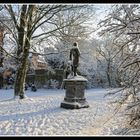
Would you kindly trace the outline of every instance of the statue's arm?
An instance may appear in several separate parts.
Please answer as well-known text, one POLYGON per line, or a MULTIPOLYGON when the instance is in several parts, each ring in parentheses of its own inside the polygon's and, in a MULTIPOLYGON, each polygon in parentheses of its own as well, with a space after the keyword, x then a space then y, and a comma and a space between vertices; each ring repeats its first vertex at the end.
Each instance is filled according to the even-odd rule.
POLYGON ((81 53, 79 47, 77 47, 78 52, 77 50, 79 57, 81 53))

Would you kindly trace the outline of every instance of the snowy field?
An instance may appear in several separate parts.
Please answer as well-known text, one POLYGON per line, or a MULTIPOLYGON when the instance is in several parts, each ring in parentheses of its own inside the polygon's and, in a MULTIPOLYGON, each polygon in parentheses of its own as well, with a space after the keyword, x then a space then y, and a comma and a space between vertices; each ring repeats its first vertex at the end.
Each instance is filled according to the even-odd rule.
POLYGON ((112 97, 108 96, 105 99, 104 96, 108 91, 107 89, 90 89, 85 91, 85 96, 90 106, 89 108, 75 109, 74 110, 68 109, 60 108, 60 105, 64 98, 65 91, 61 89, 38 89, 37 92, 31 92, 30 89, 26 91, 27 98, 23 100, 13 99, 13 89, 9 89, 7 90, 1 89, 0 92, 0 135, 13 135, 20 136, 18 135, 27 136, 27 135, 34 136, 39 135, 48 136, 52 136, 59 135, 63 136, 65 135, 69 136, 76 135, 115 135, 115 130, 119 129, 123 117, 122 113, 117 113, 119 114, 114 115, 114 105, 110 104, 110 100, 112 100, 112 97))

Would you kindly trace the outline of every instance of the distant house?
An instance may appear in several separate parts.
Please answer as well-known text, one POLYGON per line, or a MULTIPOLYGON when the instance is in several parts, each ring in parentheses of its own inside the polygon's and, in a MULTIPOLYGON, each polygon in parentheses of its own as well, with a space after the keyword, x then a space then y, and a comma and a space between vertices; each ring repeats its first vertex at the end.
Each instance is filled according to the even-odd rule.
POLYGON ((29 56, 30 64, 30 68, 36 70, 43 69, 47 69, 47 63, 45 61, 44 57, 41 56, 37 54, 39 53, 31 53, 29 56))
POLYGON ((47 76, 46 78, 47 63, 46 63, 44 58, 37 53, 30 53, 29 56, 29 68, 27 74, 26 81, 28 84, 33 83, 38 87, 36 88, 39 88, 46 84, 46 80, 47 76))

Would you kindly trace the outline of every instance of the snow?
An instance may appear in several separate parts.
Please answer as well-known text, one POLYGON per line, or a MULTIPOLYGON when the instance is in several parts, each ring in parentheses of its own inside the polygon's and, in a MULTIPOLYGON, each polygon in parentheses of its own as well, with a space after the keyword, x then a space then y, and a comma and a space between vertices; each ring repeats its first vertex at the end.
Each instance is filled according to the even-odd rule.
POLYGON ((85 96, 90 107, 89 108, 75 109, 68 109, 60 108, 60 105, 64 98, 65 94, 65 90, 61 89, 38 89, 37 92, 32 92, 29 88, 26 92, 26 98, 22 100, 15 98, 14 100, 13 95, 14 91, 11 89, 6 90, 1 88, 0 93, 0 135, 13 135, 20 136, 18 135, 27 136, 27 135, 34 136, 41 135, 45 136, 65 135, 69 136, 74 135, 113 135, 112 131, 118 129, 118 125, 124 117, 119 114, 115 119, 113 112, 114 106, 108 102, 113 99, 108 95, 105 99, 104 96, 108 91, 107 89, 91 89, 85 90, 85 96), (109 121, 105 123, 110 116, 113 121, 109 121))
POLYGON ((64 81, 89 81, 87 79, 82 76, 79 75, 75 76, 74 76, 70 74, 70 76, 69 74, 67 79, 64 79, 64 81))

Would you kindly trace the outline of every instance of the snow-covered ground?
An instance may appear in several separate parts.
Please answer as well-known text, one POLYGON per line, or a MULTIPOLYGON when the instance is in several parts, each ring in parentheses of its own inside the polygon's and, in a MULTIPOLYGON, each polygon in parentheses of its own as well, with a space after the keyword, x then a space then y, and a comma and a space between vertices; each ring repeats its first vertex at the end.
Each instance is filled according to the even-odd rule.
POLYGON ((16 135, 16 136, 20 135, 24 136, 29 135, 60 135, 64 136, 65 135, 69 136, 74 135, 114 135, 114 130, 117 130, 120 125, 123 118, 122 112, 117 114, 118 115, 114 115, 114 106, 108 102, 113 99, 110 95, 105 98, 104 99, 104 95, 109 91, 106 89, 90 89, 85 91, 85 96, 90 106, 89 108, 75 109, 74 110, 68 109, 60 108, 60 105, 64 98, 65 94, 65 90, 59 89, 38 89, 37 92, 32 92, 29 90, 26 91, 27 98, 23 100, 13 99, 13 89, 4 90, 6 89, 1 89, 0 92, 0 135, 16 135))

